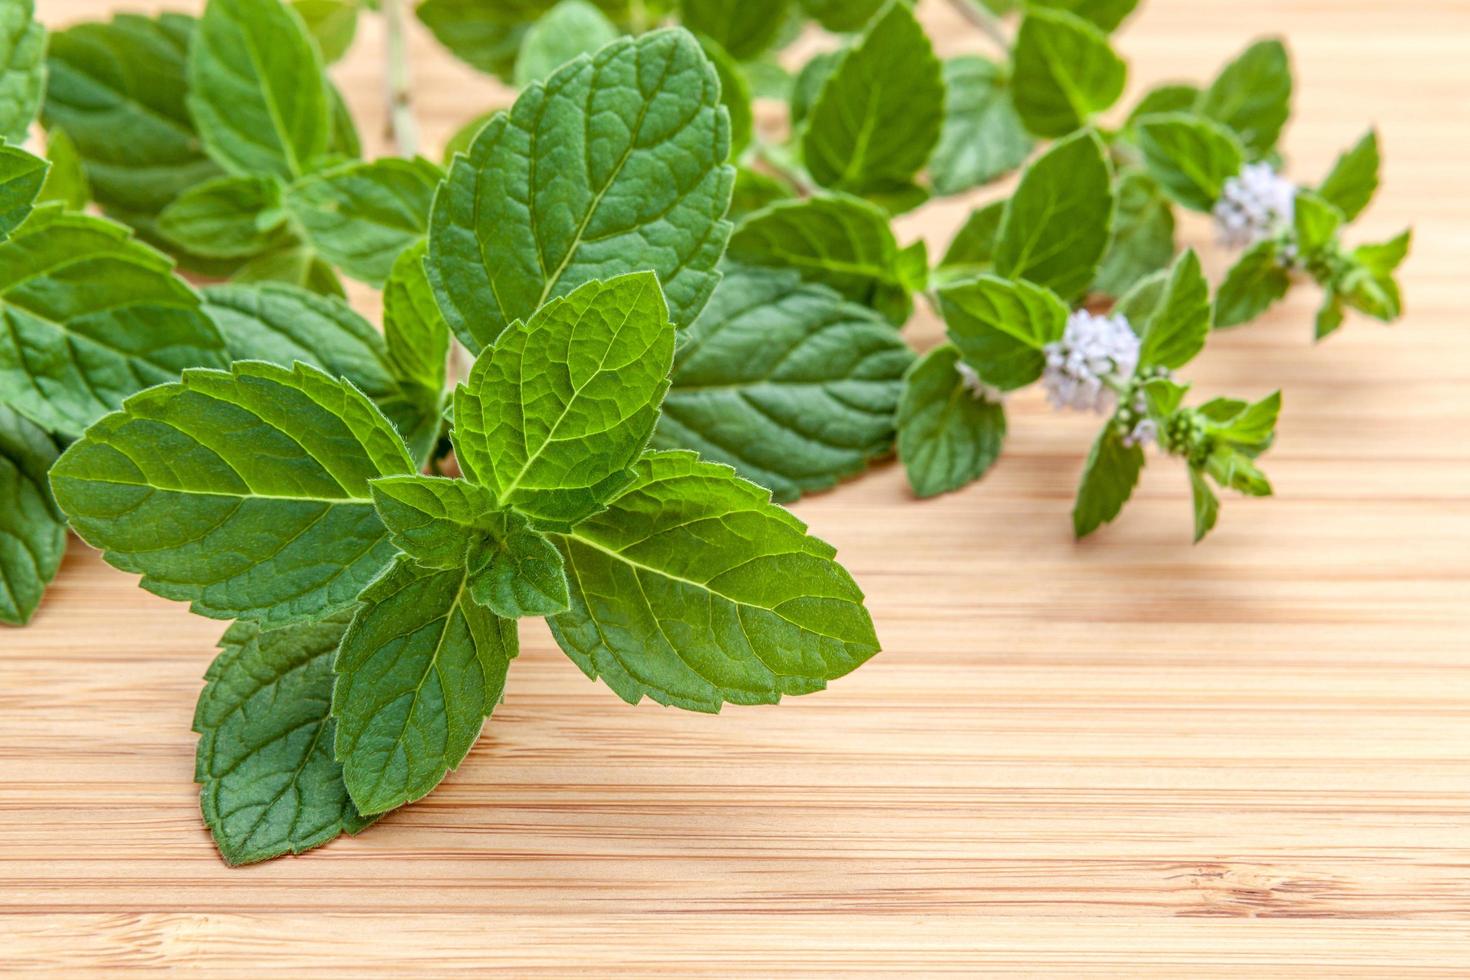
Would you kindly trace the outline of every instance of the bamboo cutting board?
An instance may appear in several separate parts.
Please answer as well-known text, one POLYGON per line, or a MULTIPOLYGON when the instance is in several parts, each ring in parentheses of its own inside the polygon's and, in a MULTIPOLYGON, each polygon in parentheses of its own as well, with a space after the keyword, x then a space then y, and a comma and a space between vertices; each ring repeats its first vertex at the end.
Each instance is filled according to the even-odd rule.
MULTIPOLYGON (((1148 0, 1118 42, 1134 66, 1129 95, 1162 78, 1203 79, 1258 34, 1287 35, 1298 75, 1297 113, 1285 142, 1296 177, 1313 180, 1374 120, 1385 142, 1385 188, 1356 233, 1380 239, 1414 222, 1416 243, 1404 273, 1409 315, 1392 330, 1360 320, 1314 350, 1310 287, 1258 324, 1216 337, 1191 371, 1201 395, 1286 393, 1281 439, 1266 459, 1277 500, 1226 499, 1219 531, 1193 549, 1184 468, 1154 465, 1120 523, 1079 546, 1069 536, 1070 500, 1096 419, 1052 415, 1034 394, 1014 400, 1009 452, 983 484, 931 502, 913 502, 895 465, 797 507, 865 586, 886 652, 822 695, 709 717, 623 704, 568 663, 540 624, 526 626, 505 705, 463 766, 428 800, 308 856, 230 872, 218 861, 197 812, 190 714, 221 626, 144 593, 77 543, 34 626, 0 635, 0 971, 78 975, 164 967, 218 975, 416 973, 771 975, 966 974, 1189 976, 1296 973, 1452 977, 1470 973, 1470 253, 1470 5, 1460 0, 1148 0)), ((431 151, 461 122, 508 97, 415 36, 419 112, 431 151)), ((370 138, 381 129, 378 25, 368 22, 338 75, 370 138)), ((903 221, 902 233, 942 246, 977 199, 939 204, 903 221)), ((940 2, 921 6, 945 55, 985 47, 940 2)), ((39 16, 54 27, 110 13, 111 0, 39 0, 39 16)), ((926 346, 941 328, 923 311, 909 333, 926 346)), ((1204 225, 1186 224, 1184 237, 1212 253, 1204 225)))

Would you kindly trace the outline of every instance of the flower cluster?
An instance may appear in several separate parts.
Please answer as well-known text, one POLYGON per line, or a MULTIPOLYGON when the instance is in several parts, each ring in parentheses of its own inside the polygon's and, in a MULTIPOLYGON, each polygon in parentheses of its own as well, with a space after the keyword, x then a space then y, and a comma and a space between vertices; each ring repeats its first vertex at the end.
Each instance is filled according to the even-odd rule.
POLYGON ((1119 314, 1101 316, 1079 309, 1069 317, 1062 339, 1045 346, 1046 367, 1042 379, 1049 403, 1055 408, 1110 413, 1115 403, 1115 395, 1107 380, 1124 383, 1133 376, 1138 361, 1140 341, 1125 317, 1119 314))
POLYGON ((1245 164, 1239 175, 1227 179, 1213 212, 1221 243, 1231 247, 1247 247, 1277 234, 1292 223, 1297 188, 1291 181, 1281 176, 1267 163, 1245 164))

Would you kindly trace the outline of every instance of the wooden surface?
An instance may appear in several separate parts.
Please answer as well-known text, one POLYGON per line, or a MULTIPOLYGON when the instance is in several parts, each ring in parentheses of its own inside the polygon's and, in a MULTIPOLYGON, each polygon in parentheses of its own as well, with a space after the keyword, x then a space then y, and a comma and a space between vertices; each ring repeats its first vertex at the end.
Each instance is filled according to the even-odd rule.
MULTIPOLYGON (((428 800, 308 856, 231 872, 219 862, 198 816, 190 716, 220 626, 144 593, 77 544, 34 627, 0 635, 0 971, 80 973, 130 967, 257 975, 267 965, 291 975, 502 969, 513 975, 665 971, 679 975, 973 973, 1191 976, 1296 973, 1451 977, 1470 973, 1470 264, 1470 4, 1457 0, 1151 0, 1119 38, 1134 67, 1129 93, 1164 77, 1203 78, 1257 34, 1288 35, 1299 81, 1296 116, 1285 142, 1295 175, 1314 180, 1371 120, 1382 127, 1387 185, 1357 231, 1380 238, 1413 221, 1417 240, 1404 274, 1409 316, 1392 330, 1359 319, 1321 348, 1310 346, 1311 287, 1259 324, 1215 338, 1192 372, 1201 394, 1286 392, 1281 440, 1266 459, 1276 500, 1226 499, 1219 531, 1193 549, 1184 469, 1158 460, 1120 523, 1080 546, 1069 539, 1068 508, 1095 419, 1051 415, 1033 394, 1016 399, 1007 456, 981 486, 927 503, 911 501, 895 465, 798 507, 865 586, 886 652, 827 692, 770 709, 730 709, 716 718, 624 704, 571 666, 539 624, 525 626, 505 705, 463 766, 428 800)), ((427 143, 505 96, 417 38, 415 53, 427 143)), ((379 127, 378 31, 369 23, 338 75, 370 133, 379 127)), ((942 245, 970 202, 937 205, 903 223, 942 245)), ((929 0, 923 7, 946 54, 983 45, 929 0)), ((39 0, 40 15, 54 25, 107 13, 106 0, 39 0)), ((909 329, 919 344, 939 334, 925 313, 909 329)))

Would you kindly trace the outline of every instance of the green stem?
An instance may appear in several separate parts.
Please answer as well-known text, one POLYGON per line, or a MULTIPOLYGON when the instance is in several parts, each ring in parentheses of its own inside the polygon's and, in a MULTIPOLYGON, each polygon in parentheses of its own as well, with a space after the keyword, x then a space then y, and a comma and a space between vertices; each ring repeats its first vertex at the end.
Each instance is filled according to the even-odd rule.
POLYGON ((414 156, 418 149, 418 133, 412 105, 412 88, 404 20, 403 0, 382 0, 380 5, 385 25, 385 78, 387 89, 387 134, 399 156, 409 158, 414 156))

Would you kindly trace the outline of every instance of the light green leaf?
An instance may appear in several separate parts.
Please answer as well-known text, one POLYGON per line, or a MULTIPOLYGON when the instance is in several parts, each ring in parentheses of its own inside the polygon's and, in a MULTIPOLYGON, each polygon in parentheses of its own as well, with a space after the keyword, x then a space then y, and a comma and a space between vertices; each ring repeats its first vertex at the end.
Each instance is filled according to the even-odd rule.
POLYGON ((325 81, 331 118, 332 133, 328 146, 328 159, 333 162, 361 159, 362 155, 360 137, 348 106, 342 93, 328 76, 325 81))
POLYGON ((1101 141, 1093 131, 1084 131, 1059 141, 1027 168, 1017 189, 1008 202, 997 235, 994 257, 995 272, 1002 276, 1027 280, 1052 289, 1067 301, 1081 296, 1096 277, 1098 267, 1110 243, 1115 205, 1111 173, 1101 141))
POLYGON ((792 199, 795 195, 792 189, 780 180, 748 167, 740 166, 737 171, 728 218, 738 221, 779 201, 792 199))
POLYGON ((549 620, 559 645, 590 678, 601 677, 619 696, 633 704, 645 696, 663 704, 713 713, 724 703, 761 704, 822 689, 828 681, 849 673, 879 650, 858 586, 834 559, 834 548, 809 535, 802 522, 769 501, 769 493, 720 465, 703 462, 690 452, 649 453, 637 464, 635 481, 605 510, 558 539, 571 585, 571 610, 549 620))
POLYGON ((525 525, 525 518, 501 509, 493 492, 469 481, 413 474, 383 477, 372 482, 371 489, 377 511, 395 546, 418 564, 433 568, 454 569, 467 567, 488 538, 507 536, 510 527, 525 525))
POLYGON ((827 30, 837 32, 852 32, 862 29, 883 7, 886 0, 800 0, 801 5, 809 16, 816 20, 827 30))
POLYGON ((515 621, 498 617, 469 598, 466 569, 428 569, 401 558, 362 593, 362 604, 343 640, 335 665, 336 678, 331 713, 337 724, 335 749, 350 796, 362 813, 378 814, 423 797, 462 761, 503 694, 507 670, 518 649, 515 621))
POLYGON ((333 268, 327 263, 309 246, 293 244, 258 256, 238 268, 231 277, 232 281, 242 283, 276 282, 299 286, 321 295, 345 298, 345 291, 333 268))
POLYGON ((56 204, 37 209, 15 235, 0 245, 0 398, 50 432, 75 435, 140 389, 169 380, 187 367, 223 365, 221 337, 199 307, 199 297, 173 273, 168 258, 132 238, 126 228, 104 219, 64 211, 56 204))
POLYGON ((1137 367, 1141 370, 1156 367, 1177 369, 1185 365, 1203 350, 1210 331, 1212 310, 1208 285, 1196 254, 1189 248, 1174 262, 1152 315, 1146 323, 1133 322, 1133 326, 1142 333, 1137 367))
POLYGON ((1006 418, 1003 405, 991 401, 969 387, 959 372, 960 352, 952 345, 943 345, 930 351, 910 369, 897 416, 899 454, 916 497, 925 498, 956 490, 980 478, 999 458, 1006 432, 1006 418))
POLYGON ((803 282, 795 271, 726 265, 724 278, 701 317, 682 334, 675 355, 672 387, 664 403, 653 445, 697 450, 703 458, 732 465, 743 477, 771 489, 776 500, 792 500, 861 471, 871 459, 892 449, 894 435, 893 418, 902 388, 902 376, 914 357, 889 323, 867 308, 846 301, 827 287, 803 282))
POLYGON ((206 287, 204 309, 222 333, 230 360, 268 360, 287 365, 298 361, 321 369, 331 376, 345 378, 376 403, 409 446, 415 460, 425 459, 437 438, 442 408, 442 389, 403 378, 395 368, 383 336, 339 298, 322 296, 292 285, 273 283, 206 287))
POLYGON ((1145 461, 1143 448, 1125 446, 1115 424, 1110 421, 1104 427, 1093 447, 1086 462, 1073 512, 1074 532, 1077 538, 1085 537, 1102 525, 1115 519, 1131 496, 1145 461))
POLYGON ((1112 51, 1107 35, 1091 23, 1069 13, 1042 9, 1030 9, 1024 17, 1015 43, 1012 91, 1017 111, 1028 129, 1038 136, 1061 137, 1085 125, 1096 114, 1112 106, 1122 93, 1127 73, 1126 63, 1112 51))
POLYGON ((1251 456, 1258 455, 1271 445, 1281 408, 1281 393, 1278 391, 1255 403, 1240 405, 1237 411, 1227 415, 1222 412, 1220 418, 1209 418, 1205 424, 1205 430, 1216 438, 1251 456))
MULTIPOLYGON (((418 17, 453 54, 479 70, 496 75, 509 83, 519 53, 533 25, 555 6, 556 0, 424 0, 417 8, 418 17)), ((650 19, 660 17, 668 4, 639 0, 596 0, 596 5, 615 22, 637 33, 648 28, 650 19)))
POLYGON ((1216 328, 1225 328, 1248 322, 1265 312, 1272 304, 1285 296, 1291 282, 1289 269, 1283 264, 1277 243, 1271 239, 1258 243, 1245 252, 1227 274, 1216 294, 1215 324, 1216 328))
POLYGON ((801 147, 806 166, 819 185, 860 195, 878 194, 909 183, 925 165, 938 142, 945 111, 945 86, 942 67, 908 3, 895 0, 873 23, 827 79, 804 122, 801 147))
POLYGON ((521 87, 545 79, 564 64, 582 55, 590 55, 616 38, 620 31, 595 5, 583 0, 561 0, 527 30, 515 62, 514 83, 521 87))
POLYGON ((333 680, 332 661, 349 617, 340 613, 328 619, 264 632, 252 623, 233 623, 220 642, 221 652, 211 665, 195 711, 193 729, 201 735, 196 755, 196 779, 201 785, 201 810, 226 864, 237 866, 313 849, 345 833, 355 835, 373 821, 359 813, 346 792, 341 767, 331 753, 336 730, 329 713, 333 680))
POLYGON ((707 37, 700 35, 699 40, 703 51, 715 69, 719 79, 721 91, 720 102, 729 114, 731 138, 731 161, 738 160, 750 143, 754 128, 754 113, 750 89, 742 68, 718 43, 707 37))
POLYGON ((1340 329, 1345 320, 1347 307, 1343 297, 1330 285, 1324 288, 1321 304, 1314 320, 1314 339, 1320 341, 1340 329))
POLYGON ((1025 281, 1013 281, 987 275, 940 290, 940 305, 951 340, 983 381, 1006 392, 1037 381, 1045 367, 1044 346, 1063 337, 1068 317, 1068 306, 1050 290, 1025 281))
POLYGON ((494 491, 501 506, 511 506, 547 528, 569 526, 597 511, 629 480, 629 471, 651 436, 668 383, 675 337, 657 281, 651 273, 633 273, 603 282, 589 283, 538 310, 526 323, 514 323, 477 360, 466 382, 456 389, 454 441, 458 459, 467 476, 494 491))
POLYGON ((790 101, 790 121, 793 128, 803 123, 829 79, 835 72, 851 48, 845 47, 834 50, 820 52, 814 55, 804 64, 794 80, 790 101))
POLYGON ((898 326, 912 313, 912 298, 900 270, 900 250, 885 215, 878 207, 853 197, 821 196, 777 203, 747 218, 729 241, 729 259, 743 264, 796 269, 805 279, 831 287, 848 299, 870 306, 898 326))
POLYGON ((1344 271, 1338 274, 1332 285, 1349 307, 1385 322, 1392 322, 1402 313, 1402 301, 1399 287, 1392 273, 1399 259, 1384 260, 1382 253, 1393 248, 1401 241, 1403 249, 1407 248, 1407 232, 1392 242, 1374 246, 1361 246, 1347 256, 1348 262, 1344 271))
POLYGON ((393 267, 383 291, 384 335, 390 364, 397 378, 436 392, 445 388, 450 332, 436 301, 424 267, 428 244, 422 240, 401 252, 393 267))
POLYGON ((52 470, 52 489, 76 531, 118 569, 143 574, 142 587, 170 599, 191 601, 194 612, 214 618, 256 620, 269 627, 304 621, 353 605, 363 587, 380 573, 395 552, 374 510, 367 483, 379 475, 414 472, 414 463, 388 420, 355 387, 299 363, 293 370, 260 362, 236 362, 229 371, 189 370, 179 382, 154 387, 127 400, 122 411, 104 417, 64 454, 52 470))
POLYGON ((734 172, 725 162, 730 152, 727 114, 720 108, 718 78, 693 36, 677 29, 614 42, 589 60, 579 60, 522 93, 511 110, 490 120, 466 157, 456 158, 435 199, 429 245, 429 273, 449 325, 474 352, 493 342, 505 326, 587 282, 647 268, 658 274, 675 324, 689 325, 707 300, 717 280, 715 269, 731 228, 722 218, 729 202, 734 172))
POLYGON ((996 242, 1007 201, 1003 199, 988 204, 973 211, 956 234, 940 263, 939 270, 952 280, 961 280, 988 270, 993 261, 996 242))
POLYGON ((370 163, 356 162, 316 174, 293 185, 288 192, 289 207, 319 254, 351 277, 381 287, 400 252, 426 234, 430 206, 443 172, 434 164, 421 158, 410 160, 383 158, 370 163))
POLYGON ((17 147, 0 145, 0 238, 6 237, 22 224, 30 214, 47 184, 51 164, 17 147))
POLYGON ((332 134, 331 108, 322 70, 321 56, 298 14, 278 0, 209 0, 194 36, 188 60, 188 106, 208 153, 224 168, 241 175, 274 175, 289 181, 312 170, 326 151, 332 134))
POLYGON ((1318 194, 1341 211, 1348 222, 1354 220, 1372 200, 1379 183, 1380 157, 1376 130, 1370 129, 1353 147, 1338 158, 1332 170, 1318 189, 1318 194))
POLYGON ((710 37, 733 57, 742 61, 754 59, 774 44, 784 28, 792 0, 743 0, 734 4, 728 0, 681 0, 681 17, 683 24, 690 30, 710 37))
POLYGON ((1219 501, 1200 470, 1192 466, 1189 468, 1194 516, 1194 544, 1199 542, 1216 526, 1219 509, 1219 501))
POLYGON ((1175 221, 1171 204, 1154 181, 1143 171, 1129 170, 1119 175, 1115 188, 1118 206, 1115 216, 1113 239, 1103 260, 1092 288, 1096 292, 1117 297, 1121 296, 1140 280, 1167 266, 1174 254, 1175 221))
POLYGON ((1295 242, 1301 256, 1309 260, 1324 249, 1335 243, 1337 233, 1343 222, 1343 214, 1334 206, 1311 191, 1304 189, 1295 194, 1293 212, 1293 231, 1295 242))
POLYGON ((48 56, 49 78, 42 118, 49 131, 64 130, 77 145, 96 199, 105 209, 132 224, 155 214, 186 189, 222 173, 204 153, 185 104, 187 88, 185 62, 196 22, 193 17, 168 12, 155 19, 121 13, 106 23, 83 23, 51 35, 48 56))
POLYGON ((70 210, 83 210, 91 200, 90 190, 82 162, 75 144, 64 130, 58 129, 47 134, 47 157, 51 166, 38 198, 39 202, 59 202, 70 210))
POLYGON ((14 144, 23 143, 40 106, 46 85, 46 33, 44 28, 33 19, 33 0, 8 0, 0 9, 0 138, 14 144))
POLYGON ((550 616, 566 612, 570 607, 569 587, 562 555, 550 540, 530 527, 524 519, 509 513, 505 533, 491 537, 474 561, 469 590, 474 601, 506 619, 550 616))
POLYGON ((1151 115, 1170 113, 1193 113, 1202 93, 1200 88, 1190 83, 1166 82, 1158 85, 1145 92, 1131 111, 1125 123, 1125 130, 1131 130, 1138 119, 1151 115))
POLYGON ((1248 496, 1262 497, 1272 495, 1273 490, 1266 476, 1252 461, 1250 456, 1225 445, 1217 445, 1206 460, 1205 465, 1206 472, 1221 486, 1228 487, 1248 496))
POLYGON ((293 238, 282 205, 282 187, 275 177, 224 176, 195 185, 182 193, 163 209, 158 218, 157 231, 170 243, 191 254, 218 259, 246 258, 288 245, 293 238))
POLYGON ((291 0, 291 5, 300 16, 310 34, 316 41, 324 63, 330 65, 345 55, 354 40, 357 24, 358 0, 291 0))
POLYGON ((11 409, 0 404, 0 499, 4 505, 0 507, 0 624, 23 625, 29 621, 39 605, 44 592, 57 573, 66 548, 66 524, 52 498, 46 474, 59 454, 56 444, 47 433, 11 409))
POLYGON ((448 167, 453 161, 456 154, 468 154, 475 139, 495 115, 502 110, 493 109, 475 116, 457 130, 446 143, 443 158, 444 166, 448 167))
POLYGON ((1106 32, 1112 32, 1129 16, 1138 5, 1139 0, 1029 0, 1032 6, 1065 10, 1085 19, 1106 32))
POLYGON ((1204 117, 1180 113, 1170 113, 1141 118, 1136 125, 1139 146, 1150 174, 1171 197, 1185 207, 1207 213, 1211 211, 1221 194, 1225 181, 1239 173, 1244 161, 1242 149, 1232 133, 1221 125, 1204 117))
POLYGON ((1275 146, 1283 126, 1289 117, 1293 83, 1288 55, 1280 40, 1267 39, 1253 43, 1236 59, 1224 67, 1212 84, 1201 95, 1196 111, 1225 125, 1238 136, 1250 159, 1259 159, 1268 155, 1275 146))
POLYGON ((1005 72, 993 62, 974 56, 962 56, 944 61, 944 82, 947 93, 944 123, 939 143, 928 166, 936 193, 943 195, 952 195, 990 182, 1021 165, 1030 154, 1033 144, 1013 106, 1005 72))

